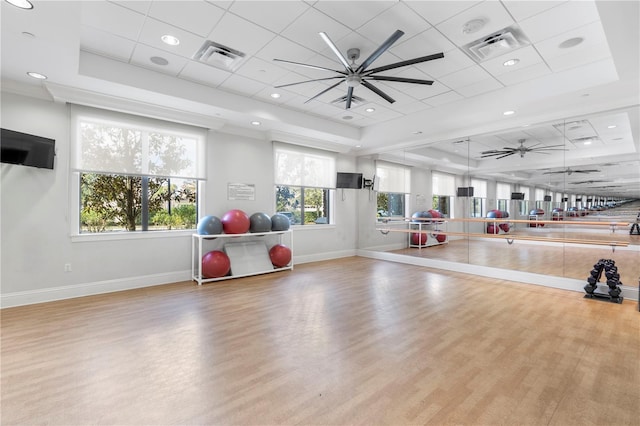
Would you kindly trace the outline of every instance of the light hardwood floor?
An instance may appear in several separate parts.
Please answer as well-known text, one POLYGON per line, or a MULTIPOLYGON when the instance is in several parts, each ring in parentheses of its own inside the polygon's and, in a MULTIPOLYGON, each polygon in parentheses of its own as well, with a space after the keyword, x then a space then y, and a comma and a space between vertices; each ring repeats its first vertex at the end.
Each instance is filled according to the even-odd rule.
POLYGON ((636 301, 617 304, 585 299, 578 293, 355 257, 295 266, 296 270, 196 286, 190 282, 1 310, 1 424, 49 424, 56 425, 283 424, 382 425, 424 424, 517 425, 640 425, 640 315, 636 301))

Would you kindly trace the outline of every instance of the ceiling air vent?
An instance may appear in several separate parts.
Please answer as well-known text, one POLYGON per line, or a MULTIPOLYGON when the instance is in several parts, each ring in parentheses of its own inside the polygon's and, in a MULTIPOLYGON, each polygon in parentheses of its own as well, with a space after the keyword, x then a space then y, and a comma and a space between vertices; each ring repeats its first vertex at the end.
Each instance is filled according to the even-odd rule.
MULTIPOLYGON (((365 99, 354 95, 352 95, 351 103, 351 107, 353 108, 364 104, 366 101, 365 99)), ((331 100, 331 104, 337 105, 342 107, 343 109, 346 104, 347 96, 348 95, 344 95, 332 101, 331 100)))
POLYGON ((193 57, 194 60, 228 71, 235 71, 246 55, 241 52, 210 40, 206 40, 193 57))
POLYGON ((463 48, 475 61, 480 62, 502 55, 530 44, 529 40, 525 36, 517 25, 513 25, 503 29, 463 46, 463 48))

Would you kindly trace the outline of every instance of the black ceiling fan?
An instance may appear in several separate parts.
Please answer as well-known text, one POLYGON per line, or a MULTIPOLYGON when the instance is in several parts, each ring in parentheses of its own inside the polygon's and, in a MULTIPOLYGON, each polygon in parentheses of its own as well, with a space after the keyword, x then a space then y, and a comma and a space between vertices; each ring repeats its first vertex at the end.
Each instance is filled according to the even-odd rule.
POLYGON ((578 185, 586 184, 601 183, 607 182, 609 181, 599 180, 587 180, 585 181, 569 182, 569 184, 573 184, 578 185))
POLYGON ((519 139, 518 141, 520 145, 517 147, 505 147, 500 150, 490 150, 481 152, 481 157, 479 158, 495 157, 499 159, 510 156, 515 154, 519 154, 521 158, 528 152, 544 154, 548 154, 548 151, 564 151, 563 145, 538 146, 542 144, 539 143, 531 146, 524 146, 525 139, 519 139))
POLYGON ((566 173, 566 174, 570 175, 574 173, 596 173, 601 171, 597 169, 580 169, 574 170, 569 167, 563 170, 555 171, 544 172, 543 174, 562 174, 566 173))
POLYGON ((309 68, 333 72, 339 74, 331 77, 309 80, 276 86, 278 88, 311 82, 338 79, 338 82, 305 101, 307 103, 338 86, 341 82, 345 82, 347 86, 346 102, 346 109, 350 108, 354 96, 353 92, 355 87, 361 85, 378 95, 390 103, 394 103, 396 101, 381 90, 370 83, 371 80, 407 83, 428 85, 432 85, 434 81, 377 75, 377 73, 432 60, 443 58, 445 54, 439 53, 398 62, 375 68, 368 69, 370 65, 402 36, 404 32, 397 30, 364 61, 359 66, 354 62, 360 57, 360 50, 356 48, 349 49, 346 54, 351 61, 351 65, 325 32, 319 32, 321 37, 337 57, 345 69, 339 70, 280 59, 272 59, 275 61, 282 62, 309 68))

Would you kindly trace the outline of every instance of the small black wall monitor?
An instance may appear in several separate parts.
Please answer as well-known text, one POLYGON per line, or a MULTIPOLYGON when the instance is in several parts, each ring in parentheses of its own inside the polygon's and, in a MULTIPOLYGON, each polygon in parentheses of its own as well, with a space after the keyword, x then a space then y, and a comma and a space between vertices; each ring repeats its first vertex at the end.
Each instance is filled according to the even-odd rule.
POLYGON ((543 201, 548 202, 552 201, 552 197, 549 195, 545 195, 543 201))
POLYGON ((585 201, 589 202, 593 202, 593 199, 591 198, 587 198, 587 200, 585 201))
POLYGON ((39 136, 19 132, 2 128, 0 135, 0 162, 49 169, 54 169, 55 145, 55 140, 39 136))
POLYGON ((562 202, 566 202, 569 201, 568 197, 563 197, 562 200, 562 202))
POLYGON ((472 197, 474 193, 474 188, 472 187, 458 187, 457 190, 457 196, 460 197, 472 197))
POLYGON ((512 192, 511 196, 511 200, 524 200, 524 193, 516 192, 512 192))
POLYGON ((355 189, 363 189, 363 177, 362 173, 355 173, 337 172, 336 188, 355 189))

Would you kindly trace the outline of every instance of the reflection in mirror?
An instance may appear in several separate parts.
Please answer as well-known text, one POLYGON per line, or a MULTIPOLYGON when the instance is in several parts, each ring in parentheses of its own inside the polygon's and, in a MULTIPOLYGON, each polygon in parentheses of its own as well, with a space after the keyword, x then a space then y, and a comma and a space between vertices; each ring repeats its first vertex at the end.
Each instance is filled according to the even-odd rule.
MULTIPOLYGON (((630 236, 629 231, 640 207, 639 107, 634 107, 530 125, 504 131, 430 143, 406 149, 399 155, 412 168, 414 186, 421 192, 412 191, 411 200, 427 196, 451 220, 443 225, 449 233, 447 244, 423 248, 407 248, 396 251, 405 255, 585 280, 593 266, 600 258, 615 259, 622 277, 632 285, 640 274, 638 258, 639 237, 630 236), (457 187, 474 187, 474 195, 470 197, 457 196, 457 187), (496 220, 489 223, 477 220, 492 217, 496 220), (452 179, 454 183, 449 189, 445 183, 452 179), (514 236, 509 245, 508 236, 514 236), (608 243, 621 243, 617 247, 608 243), (424 178, 426 183, 416 182, 424 178)), ((386 153, 391 159, 395 153, 386 153)))

